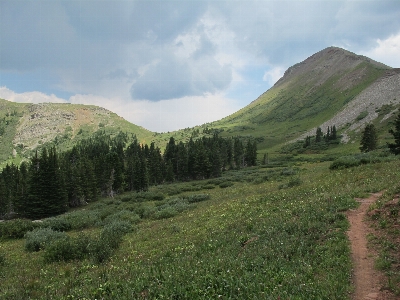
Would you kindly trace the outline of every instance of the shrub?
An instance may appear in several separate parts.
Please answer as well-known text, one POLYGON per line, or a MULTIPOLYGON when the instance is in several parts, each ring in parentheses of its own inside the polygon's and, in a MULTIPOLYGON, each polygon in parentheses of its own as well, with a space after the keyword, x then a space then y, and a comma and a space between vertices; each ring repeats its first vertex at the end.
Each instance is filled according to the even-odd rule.
POLYGON ((44 257, 45 261, 49 263, 53 262, 62 261, 68 261, 76 259, 81 260, 88 257, 91 252, 91 248, 97 241, 82 233, 81 233, 75 238, 71 238, 67 236, 63 238, 53 241, 47 246, 45 250, 44 257))
POLYGON ((156 219, 165 219, 173 217, 178 214, 178 211, 171 207, 167 207, 159 211, 155 212, 154 217, 156 219))
POLYGON ((234 185, 234 183, 230 181, 226 181, 219 184, 220 189, 221 188, 226 188, 234 185))
POLYGON ((45 219, 43 223, 42 222, 42 227, 46 227, 51 229, 55 231, 68 231, 72 229, 72 226, 69 220, 66 219, 61 217, 53 217, 55 218, 51 218, 45 219))
POLYGON ((155 208, 152 206, 148 204, 140 204, 140 206, 138 206, 132 211, 135 213, 139 215, 141 219, 142 218, 148 218, 155 212, 155 208))
POLYGON ((148 192, 148 194, 147 198, 153 200, 159 201, 164 200, 165 196, 160 192, 151 192, 153 193, 148 192))
POLYGON ((185 210, 189 209, 189 203, 187 198, 174 198, 170 199, 165 203, 158 205, 152 215, 155 219, 163 219, 172 217, 185 210))
MULTIPOLYGON (((78 211, 70 212, 58 217, 61 220, 65 220, 65 221, 70 223, 72 231, 73 230, 78 230, 85 229, 91 227, 96 226, 96 224, 101 217, 99 211, 100 210, 80 210, 78 211)), ((109 212, 110 215, 113 211, 112 209, 111 209, 107 211, 109 212)), ((108 210, 104 209, 100 211, 103 212, 103 213, 108 210)), ((103 219, 108 215, 104 215, 103 219)))
POLYGON ((101 263, 107 260, 111 256, 114 249, 117 249, 122 241, 124 235, 129 232, 132 231, 132 227, 130 223, 125 221, 121 221, 117 222, 114 222, 104 227, 98 239, 91 242, 90 247, 90 256, 95 263, 101 263))
POLYGON ((0 238, 17 239, 23 238, 26 233, 35 229, 41 226, 39 223, 35 223, 29 220, 23 219, 15 219, 13 220, 12 220, 0 223, 0 238))
POLYGON ((56 240, 60 239, 64 239, 68 237, 67 236, 64 232, 55 231, 49 228, 38 228, 34 230, 29 232, 25 235, 26 239, 25 246, 25 250, 29 252, 36 252, 46 248, 49 244, 56 240))
POLYGON ((90 256, 93 262, 97 264, 101 263, 105 261, 111 256, 112 252, 112 248, 107 244, 100 240, 96 240, 91 243, 90 256))
POLYGON ((281 175, 287 176, 294 175, 297 173, 296 170, 295 170, 291 168, 286 168, 281 171, 281 175))
POLYGON ((207 184, 200 187, 203 189, 213 189, 216 187, 212 184, 207 184))
POLYGON ((126 221, 130 223, 131 224, 136 224, 140 222, 140 216, 135 213, 131 211, 126 210, 122 210, 120 211, 115 213, 111 215, 108 215, 104 220, 103 224, 108 224, 119 221, 126 221))
POLYGON ((72 243, 70 238, 67 235, 67 237, 60 239, 54 241, 46 247, 44 254, 44 258, 45 262, 50 262, 67 261, 71 260, 75 258, 75 250, 72 243))

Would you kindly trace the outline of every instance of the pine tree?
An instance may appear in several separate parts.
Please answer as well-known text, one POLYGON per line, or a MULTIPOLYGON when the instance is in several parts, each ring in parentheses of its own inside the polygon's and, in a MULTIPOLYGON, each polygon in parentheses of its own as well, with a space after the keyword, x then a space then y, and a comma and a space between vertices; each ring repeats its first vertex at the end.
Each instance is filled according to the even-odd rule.
POLYGON ((44 147, 40 159, 36 152, 35 156, 32 158, 29 170, 28 191, 24 207, 23 214, 29 218, 41 218, 56 215, 65 212, 68 208, 65 187, 59 168, 58 159, 55 148, 51 148, 49 151, 44 147))
POLYGON ((337 132, 336 127, 334 124, 331 131, 331 138, 332 140, 336 140, 337 138, 337 132))
POLYGON ((376 149, 377 145, 377 134, 375 128, 373 124, 367 124, 362 134, 361 145, 360 149, 362 153, 363 152, 368 152, 376 149))
POLYGON ((244 155, 243 145, 239 138, 235 138, 234 140, 233 147, 233 158, 236 168, 240 168, 240 166, 243 166, 243 153, 244 155))
POLYGON ((390 150, 390 152, 396 155, 400 154, 400 112, 395 121, 395 130, 391 129, 389 131, 393 136, 395 140, 395 142, 393 143, 388 143, 388 146, 390 150))
POLYGON ((5 183, 3 177, 3 173, 0 173, 0 219, 6 214, 7 210, 7 193, 5 183))
POLYGON ((331 139, 331 131, 329 126, 328 125, 327 132, 327 133, 325 137, 325 140, 328 141, 331 139))
POLYGON ((322 141, 323 134, 321 129, 319 126, 316 131, 316 136, 315 140, 317 144, 318 143, 322 141))

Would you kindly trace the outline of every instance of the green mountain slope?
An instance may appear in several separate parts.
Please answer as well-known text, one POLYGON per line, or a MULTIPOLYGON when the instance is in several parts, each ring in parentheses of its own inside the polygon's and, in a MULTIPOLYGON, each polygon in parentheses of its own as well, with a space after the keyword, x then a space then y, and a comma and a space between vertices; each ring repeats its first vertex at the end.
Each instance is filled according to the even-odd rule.
POLYGON ((237 136, 256 138, 260 152, 277 152, 284 144, 315 134, 316 128, 321 127, 324 133, 329 126, 335 125, 344 143, 359 141, 360 131, 367 122, 373 122, 380 133, 381 139, 391 138, 386 132, 400 104, 400 69, 394 69, 366 57, 355 54, 340 48, 329 47, 311 56, 305 60, 289 68, 281 79, 271 88, 247 106, 235 113, 221 120, 173 132, 155 133, 130 123, 108 110, 94 106, 46 103, 42 104, 27 104, 15 103, 0 99, 0 164, 11 160, 18 161, 19 156, 29 156, 36 147, 48 143, 56 144, 62 150, 70 147, 78 140, 89 136, 98 129, 104 129, 112 134, 120 130, 137 135, 140 142, 148 144, 153 141, 163 149, 171 136, 177 141, 188 141, 191 136, 195 138, 219 132, 224 137, 237 136))
POLYGON ((341 132, 353 125, 352 130, 359 129, 362 123, 359 116, 361 112, 368 110, 369 118, 361 118, 365 121, 371 121, 378 117, 378 113, 372 114, 384 105, 392 104, 392 108, 389 113, 393 112, 400 101, 399 84, 399 75, 398 71, 368 58, 347 51, 339 48, 330 47, 315 54, 300 63, 289 68, 281 79, 270 89, 246 107, 231 115, 219 121, 211 123, 210 126, 224 131, 223 135, 232 135, 251 136, 260 140, 259 149, 276 149, 289 141, 308 135, 314 135, 317 127, 322 126, 324 131, 329 126, 335 125, 341 132))
POLYGON ((27 155, 34 149, 41 145, 48 143, 55 143, 61 150, 71 147, 76 141, 89 136, 96 131, 100 129, 105 130, 111 134, 121 131, 136 135, 140 142, 148 142, 154 133, 131 123, 125 120, 112 112, 100 107, 89 105, 58 104, 50 103, 34 104, 16 103, 0 99, 0 163, 15 158, 27 155))

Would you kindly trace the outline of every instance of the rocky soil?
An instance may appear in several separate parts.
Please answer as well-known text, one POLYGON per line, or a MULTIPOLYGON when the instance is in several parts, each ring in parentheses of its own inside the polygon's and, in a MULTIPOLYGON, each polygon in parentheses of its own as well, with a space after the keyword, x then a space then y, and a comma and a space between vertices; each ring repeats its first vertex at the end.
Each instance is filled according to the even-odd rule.
POLYGON ((28 106, 28 111, 20 120, 16 135, 13 141, 14 146, 21 144, 25 147, 32 149, 36 147, 40 143, 44 143, 55 138, 57 135, 66 133, 66 129, 73 137, 77 132, 81 125, 85 124, 97 127, 102 119, 108 119, 111 112, 101 107, 87 106, 75 106, 71 109, 69 104, 56 105, 47 103, 41 104, 33 104, 28 106))
MULTIPOLYGON (((378 117, 378 112, 376 111, 384 105, 396 104, 400 104, 400 69, 393 69, 386 71, 385 75, 373 83, 350 102, 338 113, 331 119, 320 125, 321 129, 325 132, 327 131, 327 127, 335 125, 339 129, 348 126, 343 135, 342 142, 347 143, 349 139, 346 133, 350 131, 360 131, 368 123, 378 117), (364 111, 368 112, 367 116, 360 120, 356 118, 364 111)), ((317 128, 314 128, 304 134, 298 139, 303 139, 307 136, 311 136, 315 134, 317 128)), ((393 114, 397 112, 397 110, 393 110, 383 117, 383 121, 393 114)))

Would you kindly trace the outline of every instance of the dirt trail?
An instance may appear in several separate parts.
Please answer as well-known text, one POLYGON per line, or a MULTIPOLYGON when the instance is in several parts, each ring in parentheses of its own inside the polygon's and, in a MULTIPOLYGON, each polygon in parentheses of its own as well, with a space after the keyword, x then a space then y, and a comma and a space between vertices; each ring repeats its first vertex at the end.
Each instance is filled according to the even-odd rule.
POLYGON ((383 275, 378 272, 374 267, 375 256, 367 247, 367 234, 373 231, 364 221, 364 219, 370 205, 376 201, 382 194, 382 192, 373 194, 369 198, 363 199, 359 199, 356 201, 360 202, 360 206, 355 210, 350 210, 347 215, 350 223, 350 228, 348 232, 348 236, 351 243, 352 258, 354 267, 353 274, 353 281, 355 289, 352 299, 357 300, 384 300, 389 299, 387 294, 381 291, 382 285, 383 275))

